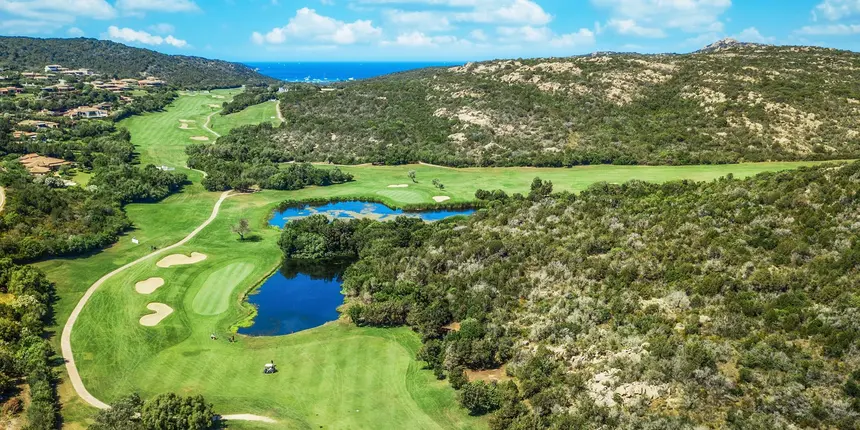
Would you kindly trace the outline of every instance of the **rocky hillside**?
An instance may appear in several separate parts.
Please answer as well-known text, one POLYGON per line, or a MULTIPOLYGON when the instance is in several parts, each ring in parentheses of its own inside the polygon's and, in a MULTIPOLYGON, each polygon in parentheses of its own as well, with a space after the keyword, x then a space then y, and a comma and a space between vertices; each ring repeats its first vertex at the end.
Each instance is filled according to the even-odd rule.
POLYGON ((418 70, 365 81, 342 84, 334 91, 293 91, 283 96, 282 109, 290 125, 273 140, 300 159, 316 161, 395 163, 421 161, 452 165, 569 165, 592 163, 653 164, 721 163, 747 161, 852 158, 860 155, 860 85, 860 54, 813 47, 777 47, 723 41, 694 54, 677 55, 597 54, 583 57, 481 62, 457 67, 418 70))
POLYGON ((262 75, 245 65, 223 61, 188 56, 168 55, 146 49, 136 48, 109 41, 79 38, 73 39, 48 39, 17 37, 0 37, 0 68, 22 71, 29 70, 41 71, 47 64, 59 64, 69 68, 87 68, 102 74, 136 78, 146 76, 155 76, 181 88, 202 88, 235 87, 248 84, 265 84, 278 83, 273 79, 262 75))

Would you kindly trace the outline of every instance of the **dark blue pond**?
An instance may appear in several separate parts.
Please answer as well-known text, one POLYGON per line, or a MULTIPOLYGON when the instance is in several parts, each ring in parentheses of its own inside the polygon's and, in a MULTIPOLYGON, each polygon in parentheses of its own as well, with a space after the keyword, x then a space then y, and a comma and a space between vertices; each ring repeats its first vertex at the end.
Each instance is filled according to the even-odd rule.
POLYGON ((336 308, 342 304, 344 297, 341 293, 341 277, 349 262, 333 263, 318 263, 304 264, 288 260, 280 270, 264 282, 257 292, 249 297, 249 302, 257 307, 258 313, 252 326, 238 329, 240 334, 259 336, 267 336, 284 335, 319 326, 331 321, 337 320, 339 316, 336 308))
POLYGON ((417 212, 406 212, 402 210, 389 208, 382 203, 354 201, 329 203, 320 205, 307 205, 300 207, 292 207, 280 212, 276 212, 270 221, 271 225, 282 227, 290 220, 301 218, 316 214, 322 214, 332 218, 342 218, 346 219, 357 218, 370 218, 382 221, 392 220, 398 216, 418 217, 426 221, 436 221, 459 215, 470 215, 474 213, 475 209, 449 210, 432 210, 417 212))

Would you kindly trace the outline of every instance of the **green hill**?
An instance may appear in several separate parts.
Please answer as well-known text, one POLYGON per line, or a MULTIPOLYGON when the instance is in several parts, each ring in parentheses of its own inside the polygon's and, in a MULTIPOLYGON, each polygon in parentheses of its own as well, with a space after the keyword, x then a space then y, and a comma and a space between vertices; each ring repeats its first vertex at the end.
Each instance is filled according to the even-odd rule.
POLYGON ((279 81, 262 75, 242 64, 190 56, 168 55, 146 49, 136 48, 109 41, 82 38, 70 39, 47 39, 20 37, 0 37, 0 68, 16 70, 40 70, 47 64, 59 64, 71 68, 87 68, 106 75, 116 75, 120 77, 141 77, 145 75, 157 76, 170 84, 183 88, 196 89, 206 89, 226 87, 235 87, 248 84, 271 84, 279 81))
POLYGON ((604 163, 637 164, 699 164, 750 161, 853 158, 860 156, 860 135, 855 128, 860 116, 860 54, 816 47, 778 47, 722 41, 699 52, 681 55, 597 54, 579 57, 473 62, 460 67, 424 69, 363 81, 339 84, 336 91, 298 90, 283 95, 282 109, 289 126, 274 138, 282 149, 310 161, 330 160, 343 163, 420 161, 449 165, 528 165, 551 166, 604 163))

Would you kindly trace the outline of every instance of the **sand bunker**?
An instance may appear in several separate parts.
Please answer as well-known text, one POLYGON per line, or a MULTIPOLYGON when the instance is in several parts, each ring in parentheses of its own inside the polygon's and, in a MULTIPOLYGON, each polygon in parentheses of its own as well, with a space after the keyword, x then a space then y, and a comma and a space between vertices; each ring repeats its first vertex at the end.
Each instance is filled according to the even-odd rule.
POLYGON ((184 123, 192 123, 197 121, 195 120, 190 120, 184 119, 180 119, 179 122, 184 123))
POLYGON ((204 136, 194 136, 190 137, 191 140, 200 141, 208 141, 209 139, 208 137, 204 136))
POLYGON ((189 256, 182 254, 175 254, 165 257, 159 261, 158 260, 157 266, 161 268, 167 268, 178 265, 191 265, 205 260, 208 257, 203 253, 194 252, 189 256))
POLYGON ((225 97, 226 96, 216 95, 212 95, 213 98, 220 99, 224 99, 225 97))
POLYGON ((216 108, 220 108, 221 106, 222 105, 214 104, 209 104, 209 107, 216 108))
POLYGON ((388 188, 407 188, 410 186, 407 184, 391 184, 393 185, 388 185, 388 188))
POLYGON ((153 277, 146 280, 135 283, 135 289, 138 293, 143 294, 150 294, 165 284, 164 278, 153 277))
POLYGON ((450 200, 450 197, 448 196, 435 196, 434 195, 433 200, 438 203, 450 200))
POLYGON ((146 315, 140 318, 140 323, 141 325, 150 327, 155 326, 172 313, 173 309, 168 305, 160 303, 151 303, 147 305, 147 308, 155 313, 146 315))
POLYGON ((178 127, 181 129, 186 130, 191 129, 193 128, 189 127, 188 123, 183 123, 178 127))

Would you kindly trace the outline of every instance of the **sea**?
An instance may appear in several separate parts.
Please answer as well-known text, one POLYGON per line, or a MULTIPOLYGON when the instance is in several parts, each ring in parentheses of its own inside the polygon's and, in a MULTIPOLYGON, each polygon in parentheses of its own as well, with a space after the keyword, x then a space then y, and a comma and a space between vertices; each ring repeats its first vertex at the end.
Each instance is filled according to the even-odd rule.
POLYGON ((464 64, 455 62, 251 62, 245 64, 264 75, 288 82, 305 82, 323 84, 364 79, 410 70, 429 67, 450 67, 464 64))

